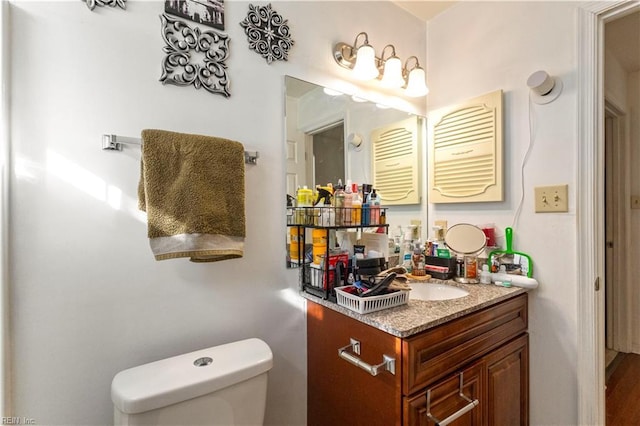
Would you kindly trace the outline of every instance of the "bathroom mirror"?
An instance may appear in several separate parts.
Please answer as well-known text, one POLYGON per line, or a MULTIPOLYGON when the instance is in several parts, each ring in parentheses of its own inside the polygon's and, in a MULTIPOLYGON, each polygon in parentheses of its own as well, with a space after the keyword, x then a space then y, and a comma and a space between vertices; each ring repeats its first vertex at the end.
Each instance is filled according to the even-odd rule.
MULTIPOLYGON (((298 187, 314 188, 318 185, 323 186, 330 182, 335 185, 340 178, 344 184, 348 180, 358 184, 374 182, 372 138, 386 127, 392 128, 398 123, 414 122, 415 144, 420 152, 426 132, 424 118, 408 112, 345 94, 296 78, 285 76, 286 184, 287 195, 294 198, 298 187)), ((415 200, 393 209, 406 217, 421 217, 420 191, 418 185, 413 192, 415 200)), ((416 166, 406 181, 421 181, 425 170, 416 166)), ((389 161, 392 171, 393 185, 397 186, 399 171, 396 161, 389 161)), ((388 206, 396 195, 390 190, 383 191, 382 204, 388 206)), ((290 237, 287 232, 287 243, 290 237)), ((418 160, 420 155, 414 155, 418 160)))
MULTIPOLYGON (((295 196, 296 188, 304 186, 311 188, 331 182, 336 185, 338 177, 344 182, 348 179, 356 183, 372 183, 372 159, 371 138, 374 131, 412 117, 418 119, 416 115, 332 90, 287 75, 285 79, 286 95, 286 147, 287 159, 286 190, 288 195, 295 196)), ((415 126, 422 126, 421 122, 415 126)))

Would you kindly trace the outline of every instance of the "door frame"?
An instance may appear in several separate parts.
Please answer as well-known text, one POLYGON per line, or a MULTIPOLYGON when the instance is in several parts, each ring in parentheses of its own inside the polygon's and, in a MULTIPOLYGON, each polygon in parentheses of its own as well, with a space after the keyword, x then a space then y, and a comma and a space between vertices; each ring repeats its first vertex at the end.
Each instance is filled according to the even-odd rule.
POLYGON ((0 411, 1 415, 6 417, 12 415, 11 379, 10 332, 10 312, 9 237, 10 209, 9 205, 11 172, 10 119, 10 12, 9 1, 0 1, 0 147, 0 411))
POLYGON ((578 54, 578 81, 577 102, 578 106, 577 183, 577 228, 578 338, 578 364, 577 379, 578 401, 578 424, 605 425, 604 332, 604 291, 597 291, 598 285, 604 276, 604 161, 604 25, 606 21, 625 15, 640 6, 640 1, 597 1, 578 7, 578 28, 577 32, 578 54))

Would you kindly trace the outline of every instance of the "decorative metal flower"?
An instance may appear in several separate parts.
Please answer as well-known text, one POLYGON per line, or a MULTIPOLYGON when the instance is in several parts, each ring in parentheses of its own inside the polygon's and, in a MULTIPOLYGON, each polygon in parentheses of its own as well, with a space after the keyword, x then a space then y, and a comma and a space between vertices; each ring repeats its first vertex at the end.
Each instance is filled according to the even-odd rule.
POLYGON ((229 53, 229 35, 212 31, 201 32, 198 27, 191 28, 185 23, 166 14, 160 15, 163 28, 162 36, 167 45, 162 50, 167 54, 162 61, 162 75, 159 80, 164 84, 172 84, 180 86, 192 85, 197 89, 203 88, 211 93, 220 94, 226 97, 230 96, 226 60, 229 53), (191 52, 204 53, 203 64, 197 64, 191 63, 191 52))
POLYGON ((271 4, 265 7, 259 6, 254 6, 250 4, 247 16, 240 24, 244 29, 248 39, 250 49, 254 50, 265 58, 268 64, 275 60, 287 60, 288 52, 294 43, 290 36, 288 21, 283 19, 277 12, 273 10, 271 4))
POLYGON ((89 9, 92 10, 97 6, 108 6, 113 7, 118 6, 123 9, 126 9, 126 0, 83 0, 86 4, 89 9))

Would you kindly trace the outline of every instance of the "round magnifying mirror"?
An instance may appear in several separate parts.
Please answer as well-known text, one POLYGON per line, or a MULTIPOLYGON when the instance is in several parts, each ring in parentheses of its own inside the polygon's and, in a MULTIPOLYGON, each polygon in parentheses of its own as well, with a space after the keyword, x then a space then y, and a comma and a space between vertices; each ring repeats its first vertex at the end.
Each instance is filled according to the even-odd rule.
POLYGON ((472 254, 480 252, 486 245, 486 236, 482 230, 476 226, 470 224, 463 223, 454 225, 447 230, 445 237, 445 244, 453 251, 460 254, 472 254))

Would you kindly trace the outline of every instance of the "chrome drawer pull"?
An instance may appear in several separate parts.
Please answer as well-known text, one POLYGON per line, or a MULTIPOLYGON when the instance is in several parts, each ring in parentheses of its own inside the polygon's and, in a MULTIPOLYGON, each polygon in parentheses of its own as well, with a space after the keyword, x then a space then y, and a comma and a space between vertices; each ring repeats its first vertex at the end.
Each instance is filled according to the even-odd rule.
POLYGON ((479 405, 479 401, 476 399, 473 400, 463 394, 463 373, 461 372, 459 376, 460 380, 459 381, 459 396, 470 403, 468 404, 456 412, 441 421, 439 420, 430 413, 430 397, 431 389, 427 390, 426 395, 426 416, 438 425, 441 426, 445 426, 457 419, 474 408, 479 405))
POLYGON ((381 372, 386 370, 395 376, 395 358, 384 354, 382 363, 375 365, 370 365, 351 353, 346 351, 350 350, 360 356, 360 342, 350 337, 350 344, 339 349, 338 350, 338 355, 342 358, 354 365, 366 371, 373 376, 377 376, 381 372))

